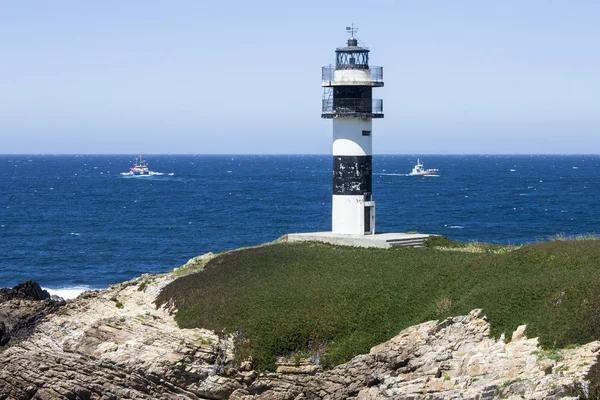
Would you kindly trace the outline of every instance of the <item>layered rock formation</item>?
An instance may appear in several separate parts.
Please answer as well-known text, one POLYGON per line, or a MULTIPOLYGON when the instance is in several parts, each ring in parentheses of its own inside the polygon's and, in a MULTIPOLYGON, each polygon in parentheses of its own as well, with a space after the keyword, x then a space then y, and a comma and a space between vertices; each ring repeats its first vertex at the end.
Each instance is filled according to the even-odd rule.
POLYGON ((67 302, 47 297, 30 283, 22 290, 0 292, 0 338, 4 338, 0 350, 0 399, 253 399, 385 399, 550 399, 595 396, 595 382, 590 383, 587 378, 600 353, 600 341, 574 349, 551 352, 539 350, 537 340, 524 337, 524 327, 519 328, 508 343, 490 338, 488 321, 476 310, 465 316, 425 323, 406 329, 389 341, 374 347, 371 351, 331 370, 324 371, 309 360, 294 361, 282 359, 276 372, 256 374, 249 362, 237 368, 230 367, 233 353, 233 340, 205 329, 179 329, 172 318, 177 305, 171 302, 156 310, 153 302, 162 287, 174 278, 168 275, 154 276, 147 275, 105 290, 89 292, 67 302))
POLYGON ((11 341, 15 341, 27 336, 32 333, 39 321, 46 315, 53 312, 60 306, 65 304, 64 300, 57 298, 52 299, 49 293, 43 290, 36 282, 30 281, 26 281, 11 289, 7 288, 0 289, 0 348, 8 345, 11 341))
POLYGON ((525 327, 521 327, 513 334, 510 343, 489 338, 489 325, 485 318, 479 318, 480 310, 474 310, 469 315, 447 319, 443 322, 431 321, 406 329, 391 340, 372 348, 369 354, 358 356, 347 363, 328 371, 318 373, 313 376, 291 376, 287 374, 270 374, 262 376, 246 391, 240 390, 233 394, 236 399, 291 399, 288 393, 301 394, 307 398, 404 399, 408 400, 425 399, 541 399, 576 398, 589 395, 589 383, 585 378, 600 352, 600 342, 594 342, 576 349, 557 352, 540 351, 537 339, 527 339, 523 334, 525 327), (261 395, 251 395, 252 390, 261 395))

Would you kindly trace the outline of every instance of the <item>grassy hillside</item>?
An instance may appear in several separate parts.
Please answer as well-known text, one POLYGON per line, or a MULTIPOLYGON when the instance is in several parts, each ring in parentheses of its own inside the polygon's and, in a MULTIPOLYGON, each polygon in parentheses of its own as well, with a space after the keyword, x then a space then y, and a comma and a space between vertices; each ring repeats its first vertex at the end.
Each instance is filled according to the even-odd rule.
POLYGON ((452 242, 440 237, 431 242, 428 249, 396 248, 387 250, 341 247, 312 243, 280 243, 226 253, 210 261, 202 271, 181 277, 166 287, 157 300, 157 305, 166 303, 170 297, 175 299, 178 309, 176 319, 181 327, 200 327, 237 334, 241 359, 251 354, 259 369, 272 368, 276 355, 318 354, 326 367, 346 361, 355 355, 366 352, 374 345, 389 339, 406 327, 428 320, 464 314, 475 308, 482 308, 490 321, 494 334, 506 333, 508 337, 518 325, 528 324, 527 335, 540 337, 542 344, 550 349, 579 344, 600 338, 600 241, 593 239, 540 243, 513 250, 499 246, 475 246, 452 242))

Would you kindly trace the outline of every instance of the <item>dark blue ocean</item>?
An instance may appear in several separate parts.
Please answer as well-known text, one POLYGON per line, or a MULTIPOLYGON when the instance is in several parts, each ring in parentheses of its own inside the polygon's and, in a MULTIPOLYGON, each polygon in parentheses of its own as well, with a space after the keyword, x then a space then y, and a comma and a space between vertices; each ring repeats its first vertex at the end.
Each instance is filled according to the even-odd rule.
MULTIPOLYGON (((34 279, 47 288, 100 288, 149 272, 165 272, 184 263, 190 258, 210 251, 217 252, 271 241, 287 233, 330 230, 332 156, 300 155, 265 156, 249 155, 147 155, 150 170, 161 173, 150 177, 124 177, 135 156, 111 155, 0 155, 0 287, 12 286, 26 279, 34 279)), ((373 162, 374 174, 373 197, 376 202, 377 232, 400 232, 412 231, 441 234, 456 240, 519 244, 544 240, 559 233, 567 234, 600 233, 600 155, 559 156, 533 155, 516 156, 494 155, 443 156, 419 155, 426 168, 439 168, 439 177, 406 177, 417 159, 416 155, 375 155, 373 162)))

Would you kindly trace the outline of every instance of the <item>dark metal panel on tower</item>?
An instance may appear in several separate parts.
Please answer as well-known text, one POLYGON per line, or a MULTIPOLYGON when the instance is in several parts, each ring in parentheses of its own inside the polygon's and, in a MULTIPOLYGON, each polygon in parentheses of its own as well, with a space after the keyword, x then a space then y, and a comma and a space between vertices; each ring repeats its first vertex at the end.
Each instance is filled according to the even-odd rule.
POLYGON ((372 155, 366 155, 364 156, 333 156, 333 195, 370 195, 372 191, 372 155))

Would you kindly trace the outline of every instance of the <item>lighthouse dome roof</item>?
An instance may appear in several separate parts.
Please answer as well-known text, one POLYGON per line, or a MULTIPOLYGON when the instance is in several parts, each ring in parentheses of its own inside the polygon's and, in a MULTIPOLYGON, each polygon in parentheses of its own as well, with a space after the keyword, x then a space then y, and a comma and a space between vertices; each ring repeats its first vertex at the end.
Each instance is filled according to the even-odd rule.
POLYGON ((353 52, 366 53, 371 51, 366 47, 354 46, 353 46, 347 46, 339 48, 338 49, 337 47, 336 52, 353 52))
POLYGON ((347 46, 338 48, 337 47, 336 52, 342 52, 365 53, 370 51, 367 47, 362 47, 358 45, 358 39, 353 35, 348 39, 347 44, 347 46))

